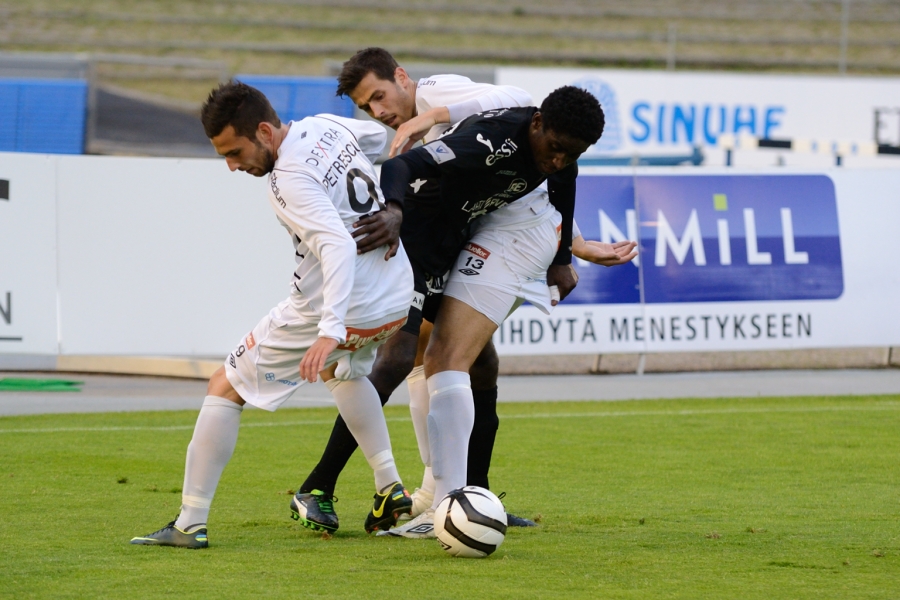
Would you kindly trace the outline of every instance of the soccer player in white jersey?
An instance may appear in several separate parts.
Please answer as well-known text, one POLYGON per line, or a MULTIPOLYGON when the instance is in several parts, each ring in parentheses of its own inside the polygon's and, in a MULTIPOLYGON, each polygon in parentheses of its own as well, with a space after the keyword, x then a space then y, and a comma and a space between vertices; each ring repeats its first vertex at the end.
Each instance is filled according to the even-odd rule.
MULTIPOLYGON (((398 130, 391 152, 402 147, 408 138, 434 140, 455 122, 478 112, 502 107, 531 105, 531 96, 519 88, 478 83, 457 75, 438 75, 414 82, 384 49, 370 48, 358 53, 346 63, 339 81, 339 93, 348 94, 367 114, 398 130)), ((537 191, 490 215, 480 231, 534 229, 544 248, 536 249, 538 267, 526 273, 510 270, 510 264, 495 256, 486 267, 495 281, 547 310, 556 300, 551 299, 546 274, 548 267, 563 278, 564 293, 568 293, 574 282, 564 279, 571 273, 567 265, 549 266, 558 245, 557 228, 561 223, 561 216, 549 203, 545 190, 537 191), (532 277, 524 286, 518 284, 527 277, 532 277)), ((470 439, 468 457, 468 484, 488 487, 487 475, 498 424, 496 409, 498 357, 490 341, 470 370, 474 398, 475 422, 470 439)), ((426 319, 433 321, 435 304, 427 301, 411 309, 409 322, 381 353, 371 377, 384 403, 413 365, 422 308, 426 311, 426 319)), ((321 461, 300 488, 293 504, 312 506, 307 515, 315 514, 315 503, 330 497, 339 473, 353 449, 352 439, 338 419, 321 461)), ((422 325, 417 365, 407 380, 411 398, 411 412, 418 438, 422 442, 422 459, 427 463, 426 422, 429 404, 421 357, 431 326, 426 320, 422 325)), ((582 240, 577 237, 578 256, 606 266, 625 263, 634 256, 632 243, 578 245, 582 240)), ((414 495, 414 515, 432 505, 434 484, 430 466, 426 467, 422 486, 414 495)), ((367 229, 374 221, 391 216, 386 212, 371 219, 362 219, 360 231, 376 233, 372 239, 379 239, 376 228, 367 229)), ((535 263, 525 249, 512 264, 535 263)), ((530 521, 509 514, 510 525, 530 525, 530 521)), ((336 527, 337 517, 327 513, 320 520, 336 527)), ((479 258, 463 251, 459 259, 479 258)), ((440 288, 434 280, 429 287, 440 288)), ((359 246, 366 250, 365 240, 359 246)), ((314 527, 310 518, 306 525, 314 527)))
POLYGON ((273 412, 305 382, 314 382, 321 376, 375 474, 375 504, 364 524, 368 532, 387 528, 411 508, 411 499, 400 482, 378 394, 367 378, 378 347, 405 324, 413 290, 412 272, 402 246, 391 249, 398 257, 385 261, 389 248, 358 255, 352 225, 362 215, 383 209, 383 199, 371 160, 382 151, 387 136, 379 125, 324 114, 283 125, 262 92, 238 82, 229 82, 212 91, 200 114, 205 130, 217 152, 225 157, 228 167, 259 177, 268 176, 268 198, 277 217, 290 234, 298 263, 292 278, 290 296, 269 312, 242 340, 211 379, 187 454, 181 511, 177 519, 157 532, 131 540, 135 544, 207 548, 207 515, 221 475, 234 450, 244 403, 273 412))

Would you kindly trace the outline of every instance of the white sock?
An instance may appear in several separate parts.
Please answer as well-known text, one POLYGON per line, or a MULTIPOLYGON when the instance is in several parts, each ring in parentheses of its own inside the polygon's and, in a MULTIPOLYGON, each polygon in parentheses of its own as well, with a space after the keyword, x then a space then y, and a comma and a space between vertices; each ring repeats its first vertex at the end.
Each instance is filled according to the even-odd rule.
POLYGON ((243 407, 224 398, 213 396, 206 396, 195 426, 194 433, 187 452, 181 511, 175 525, 184 531, 190 526, 207 523, 210 506, 222 473, 233 453, 238 435, 241 414, 243 407))
POLYGON ((474 423, 474 403, 468 373, 457 371, 443 371, 428 377, 427 384, 430 397, 430 409, 428 418, 431 464, 435 482, 434 508, 446 494, 453 490, 465 486, 467 479, 467 456, 469 439, 474 423))
POLYGON ((431 466, 426 466, 424 470, 422 482, 420 489, 427 494, 431 494, 433 496, 435 492, 435 480, 431 466))
POLYGON ((429 393, 424 374, 424 366, 418 366, 413 369, 407 379, 410 402, 409 407, 421 459, 424 465, 430 466, 430 452, 428 436, 429 393))
POLYGON ((400 479, 392 453, 390 440, 382 406, 376 389, 365 376, 350 380, 332 379, 325 383, 334 398, 340 413, 374 472, 376 490, 381 492, 400 479))

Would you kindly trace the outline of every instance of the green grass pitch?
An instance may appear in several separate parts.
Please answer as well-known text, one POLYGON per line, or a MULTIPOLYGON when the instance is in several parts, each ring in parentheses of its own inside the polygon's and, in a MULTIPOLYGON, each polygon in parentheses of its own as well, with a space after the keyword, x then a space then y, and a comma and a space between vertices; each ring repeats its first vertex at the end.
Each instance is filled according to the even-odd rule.
MULTIPOLYGON (((501 549, 485 560, 450 558, 434 540, 384 539, 366 535, 361 527, 373 493, 370 469, 358 454, 350 463, 336 490, 341 528, 331 540, 302 528, 289 518, 289 496, 319 457, 336 411, 332 409, 295 409, 276 412, 245 410, 237 450, 222 479, 210 518, 210 550, 198 551, 128 545, 130 537, 149 533, 171 520, 179 508, 184 456, 196 414, 190 411, 13 417, 0 419, 0 597, 137 598, 184 596, 203 598, 897 598, 900 592, 900 396, 867 397, 504 404, 491 477, 495 492, 506 491, 510 511, 541 520, 538 529, 511 529, 501 549)), ((422 472, 406 407, 387 407, 398 465, 411 490, 422 472)))

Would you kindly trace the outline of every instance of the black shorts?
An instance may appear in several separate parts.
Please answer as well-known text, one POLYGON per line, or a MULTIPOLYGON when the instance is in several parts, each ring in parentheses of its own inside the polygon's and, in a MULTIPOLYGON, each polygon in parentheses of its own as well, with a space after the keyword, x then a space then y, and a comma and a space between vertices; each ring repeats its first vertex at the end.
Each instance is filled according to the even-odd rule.
POLYGON ((416 261, 410 259, 414 277, 414 299, 409 311, 407 321, 401 330, 418 336, 423 319, 433 323, 436 317, 443 295, 444 286, 448 274, 438 277, 429 275, 416 261))

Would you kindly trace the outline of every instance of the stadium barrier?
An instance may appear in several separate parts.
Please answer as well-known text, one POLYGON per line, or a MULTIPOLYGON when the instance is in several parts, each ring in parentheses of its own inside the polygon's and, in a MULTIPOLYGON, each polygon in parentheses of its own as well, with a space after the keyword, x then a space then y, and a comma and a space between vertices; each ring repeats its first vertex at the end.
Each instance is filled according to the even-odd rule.
MULTIPOLYGON (((580 285, 549 317, 530 305, 520 308, 498 331, 494 339, 502 356, 632 355, 653 353, 775 351, 839 348, 858 349, 900 347, 900 324, 895 315, 900 286, 894 257, 900 255, 900 240, 893 230, 900 217, 893 190, 900 189, 900 172, 893 170, 704 169, 640 168, 584 168, 579 180, 576 218, 586 238, 606 241, 637 239, 642 251, 636 263, 610 269, 579 263, 580 285)), ((228 172, 221 160, 72 156, 2 153, 0 157, 0 332, 0 355, 23 366, 26 356, 44 364, 88 356, 205 358, 223 356, 269 309, 287 295, 294 265, 289 238, 276 222, 266 199, 265 180, 228 172)))

